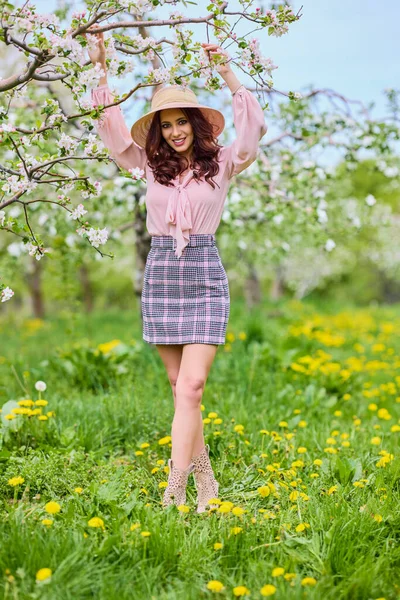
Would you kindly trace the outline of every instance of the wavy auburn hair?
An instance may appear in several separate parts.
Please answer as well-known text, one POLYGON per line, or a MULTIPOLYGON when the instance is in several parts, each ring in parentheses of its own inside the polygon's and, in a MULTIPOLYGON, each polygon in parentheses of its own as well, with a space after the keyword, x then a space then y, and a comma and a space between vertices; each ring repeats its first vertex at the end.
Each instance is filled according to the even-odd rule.
MULTIPOLYGON (((206 181, 214 188, 217 184, 212 179, 219 171, 219 166, 217 159, 221 147, 215 139, 212 125, 204 115, 200 109, 193 107, 181 108, 193 128, 193 146, 192 161, 194 165, 193 171, 193 178, 197 180, 204 176, 206 181)), ((157 111, 154 115, 147 136, 145 149, 147 156, 147 162, 153 171, 155 179, 163 185, 173 186, 172 180, 189 167, 189 160, 170 147, 162 135, 160 117, 161 112, 157 111)))

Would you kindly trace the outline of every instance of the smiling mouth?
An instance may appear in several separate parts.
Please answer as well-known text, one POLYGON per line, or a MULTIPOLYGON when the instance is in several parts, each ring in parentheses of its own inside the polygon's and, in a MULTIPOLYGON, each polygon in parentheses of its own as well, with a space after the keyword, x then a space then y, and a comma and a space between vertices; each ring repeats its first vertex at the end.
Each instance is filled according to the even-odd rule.
POLYGON ((184 139, 177 140, 173 140, 174 144, 177 146, 182 146, 184 143, 186 138, 182 138, 184 139))

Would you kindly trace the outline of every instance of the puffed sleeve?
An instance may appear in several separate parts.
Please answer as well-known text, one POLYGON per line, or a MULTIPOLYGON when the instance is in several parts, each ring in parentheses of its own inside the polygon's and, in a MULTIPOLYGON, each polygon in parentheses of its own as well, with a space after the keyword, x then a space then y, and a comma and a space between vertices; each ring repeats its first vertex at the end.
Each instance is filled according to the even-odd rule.
POLYGON ((242 85, 237 89, 232 98, 233 108, 234 123, 236 134, 236 138, 233 143, 226 147, 225 146, 228 173, 230 178, 244 170, 254 162, 256 158, 260 139, 264 136, 267 131, 267 126, 264 119, 264 114, 260 104, 253 94, 242 85))
MULTIPOLYGON (((139 168, 145 171, 147 158, 145 150, 134 142, 124 120, 120 105, 116 105, 105 109, 100 119, 97 123, 97 131, 104 145, 109 151, 111 157, 114 158, 118 165, 127 170, 133 168, 139 168)), ((95 106, 109 104, 113 102, 113 96, 107 84, 104 84, 92 89, 92 99, 95 106)))

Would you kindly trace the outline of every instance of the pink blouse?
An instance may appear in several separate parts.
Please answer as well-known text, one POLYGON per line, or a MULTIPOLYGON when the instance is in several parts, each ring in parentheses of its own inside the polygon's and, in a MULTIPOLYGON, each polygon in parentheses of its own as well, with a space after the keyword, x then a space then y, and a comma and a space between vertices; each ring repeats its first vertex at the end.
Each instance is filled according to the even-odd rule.
MULTIPOLYGON (((267 131, 263 110, 255 97, 242 84, 233 95, 233 110, 236 139, 230 145, 222 147, 218 156, 219 172, 213 179, 218 185, 214 189, 204 180, 196 181, 193 177, 193 171, 189 169, 181 184, 178 177, 172 181, 174 188, 163 185, 155 180, 151 168, 146 164, 147 160, 145 150, 134 142, 124 121, 120 105, 107 108, 97 124, 98 132, 111 157, 124 169, 139 168, 145 172, 144 177, 147 181, 147 192, 145 200, 147 212, 146 226, 150 236, 171 235, 176 239, 176 255, 178 259, 189 241, 189 234, 215 234, 220 222, 227 193, 230 179, 245 169, 255 161, 258 149, 258 143, 267 131)), ((104 105, 112 103, 113 97, 107 85, 102 85, 92 90, 92 98, 95 105, 104 105)))

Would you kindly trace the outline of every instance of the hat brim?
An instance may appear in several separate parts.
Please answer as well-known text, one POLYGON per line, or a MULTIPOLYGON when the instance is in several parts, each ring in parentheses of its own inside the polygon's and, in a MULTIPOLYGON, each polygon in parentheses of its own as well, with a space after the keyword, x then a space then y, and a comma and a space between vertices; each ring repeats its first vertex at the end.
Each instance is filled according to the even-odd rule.
POLYGON ((160 110, 164 110, 170 108, 196 108, 200 109, 209 122, 212 124, 214 131, 214 137, 216 138, 223 132, 225 125, 225 120, 223 115, 219 110, 202 105, 198 105, 194 106, 193 103, 172 102, 165 104, 162 108, 153 110, 150 111, 136 121, 131 128, 131 135, 133 139, 140 147, 145 148, 147 137, 154 114, 160 110))

